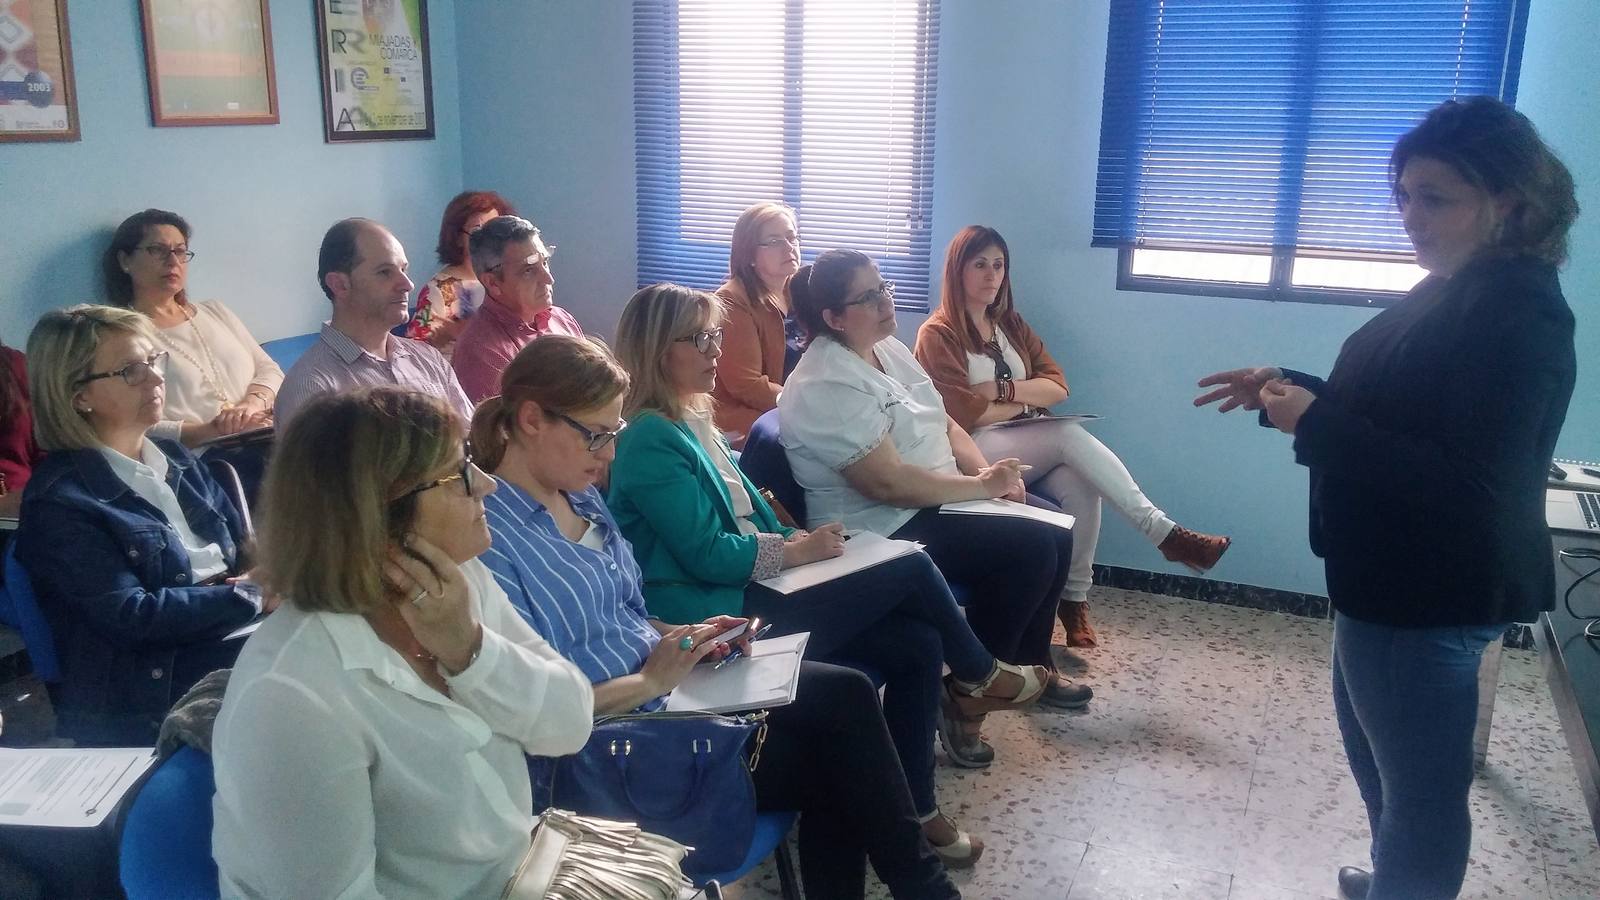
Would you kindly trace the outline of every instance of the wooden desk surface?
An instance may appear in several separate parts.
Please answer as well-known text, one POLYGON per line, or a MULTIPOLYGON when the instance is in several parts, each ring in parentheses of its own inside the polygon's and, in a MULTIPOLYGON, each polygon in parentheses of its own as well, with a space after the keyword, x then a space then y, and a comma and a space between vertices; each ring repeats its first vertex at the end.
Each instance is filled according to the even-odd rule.
MULTIPOLYGON (((1600 565, 1600 560, 1569 559, 1560 557, 1559 550, 1584 547, 1600 551, 1600 538, 1561 534, 1553 535, 1553 551, 1556 555, 1556 608, 1540 617, 1534 632, 1555 705, 1577 773, 1591 821, 1600 836, 1600 736, 1600 641, 1587 639, 1583 633, 1587 620, 1569 615, 1561 596, 1578 577, 1600 565)), ((1572 601, 1577 612, 1600 617, 1600 575, 1595 575, 1574 591, 1572 601)))

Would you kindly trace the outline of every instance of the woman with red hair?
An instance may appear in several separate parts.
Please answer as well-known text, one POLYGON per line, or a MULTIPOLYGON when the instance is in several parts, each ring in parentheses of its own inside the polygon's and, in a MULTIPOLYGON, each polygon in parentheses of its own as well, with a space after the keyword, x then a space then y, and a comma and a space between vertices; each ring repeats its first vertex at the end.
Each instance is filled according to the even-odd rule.
POLYGON ((508 201, 493 191, 468 191, 460 193, 449 203, 442 217, 436 253, 443 267, 418 292, 415 310, 405 329, 405 337, 430 343, 449 357, 457 337, 466 320, 482 303, 485 294, 473 269, 469 249, 469 237, 486 222, 502 215, 515 215, 516 211, 508 201))

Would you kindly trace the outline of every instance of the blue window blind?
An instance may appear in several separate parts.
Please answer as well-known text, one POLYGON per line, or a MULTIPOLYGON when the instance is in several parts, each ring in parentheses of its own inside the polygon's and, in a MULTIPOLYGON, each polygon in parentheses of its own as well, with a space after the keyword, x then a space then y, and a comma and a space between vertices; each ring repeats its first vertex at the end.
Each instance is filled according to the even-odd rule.
POLYGON ((897 303, 908 308, 926 308, 928 298, 938 0, 635 0, 634 47, 639 282, 672 281, 712 289, 726 279, 731 231, 741 210, 760 200, 781 200, 795 208, 807 259, 825 248, 852 248, 869 254, 898 286, 897 303))
POLYGON ((1395 140, 1444 99, 1484 94, 1513 102, 1526 21, 1526 0, 1112 0, 1093 236, 1094 246, 1244 247, 1354 253, 1409 254, 1411 250, 1387 188, 1387 160, 1395 140))

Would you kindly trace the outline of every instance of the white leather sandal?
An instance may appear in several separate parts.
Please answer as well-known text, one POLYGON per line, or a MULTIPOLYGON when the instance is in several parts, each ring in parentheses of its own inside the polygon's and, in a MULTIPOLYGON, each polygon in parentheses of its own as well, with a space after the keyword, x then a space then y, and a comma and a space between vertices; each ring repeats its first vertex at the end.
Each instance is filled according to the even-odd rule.
POLYGON ((983 681, 976 684, 962 681, 951 676, 949 682, 951 689, 962 709, 967 715, 1003 710, 1026 708, 1036 702, 1051 682, 1052 676, 1045 666, 1031 666, 1023 667, 997 660, 994 666, 983 681), (1022 681, 1022 687, 1014 697, 1008 698, 989 697, 987 693, 1002 672, 1017 675, 1022 681))
POLYGON ((929 840, 930 845, 947 869, 964 869, 973 867, 981 857, 985 848, 983 841, 958 828, 955 823, 941 812, 937 811, 931 816, 923 820, 924 824, 936 818, 944 821, 957 831, 957 838, 952 842, 945 845, 936 844, 929 840))

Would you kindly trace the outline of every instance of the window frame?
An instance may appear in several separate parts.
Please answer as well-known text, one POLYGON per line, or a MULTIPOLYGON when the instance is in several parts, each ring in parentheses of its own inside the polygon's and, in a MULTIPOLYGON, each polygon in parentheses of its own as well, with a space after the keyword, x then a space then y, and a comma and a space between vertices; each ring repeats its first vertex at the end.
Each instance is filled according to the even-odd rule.
POLYGON ((1400 257, 1390 254, 1347 252, 1297 253, 1295 248, 1273 248, 1269 254, 1261 248, 1242 245, 1139 244, 1117 247, 1116 290, 1202 296, 1224 299, 1245 299, 1385 309, 1400 301, 1406 293, 1368 289, 1299 286, 1292 283, 1293 264, 1297 255, 1339 260, 1395 262, 1414 262, 1414 257, 1400 257), (1134 274, 1132 270, 1133 252, 1140 249, 1159 250, 1183 250, 1271 257, 1270 275, 1266 284, 1134 274))

